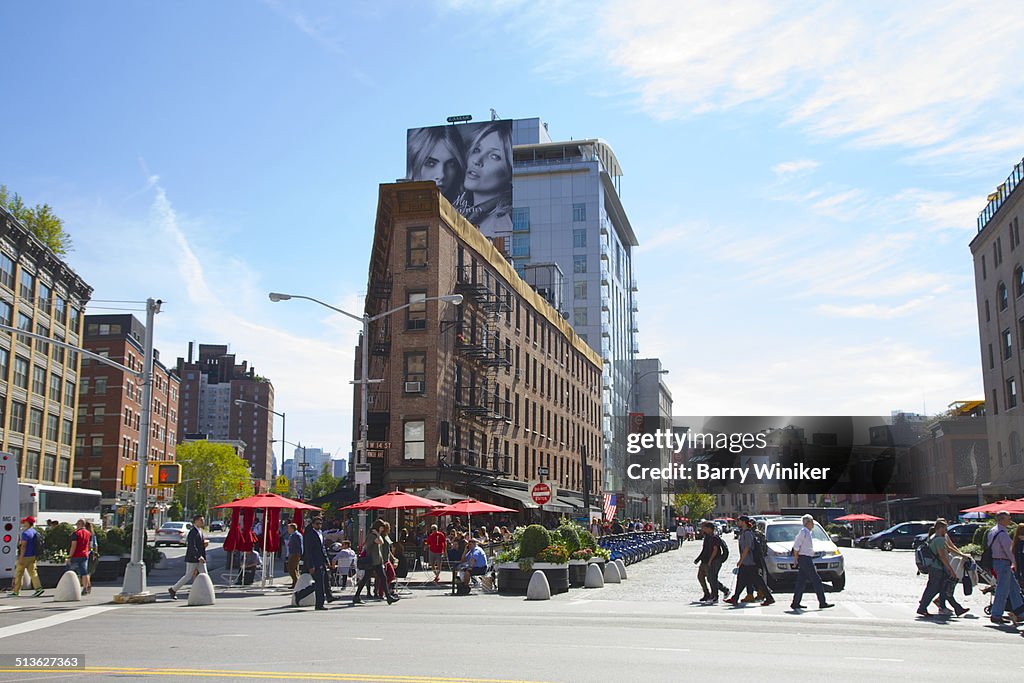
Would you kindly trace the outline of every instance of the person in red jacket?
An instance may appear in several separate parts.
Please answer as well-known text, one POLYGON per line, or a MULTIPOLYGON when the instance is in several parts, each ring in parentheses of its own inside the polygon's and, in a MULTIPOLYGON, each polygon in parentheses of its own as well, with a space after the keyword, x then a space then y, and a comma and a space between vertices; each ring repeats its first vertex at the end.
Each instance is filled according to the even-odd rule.
POLYGON ((436 524, 431 526, 431 533, 427 536, 426 543, 428 551, 428 562, 435 575, 434 583, 439 583, 439 578, 446 549, 446 537, 444 533, 439 530, 436 524))
POLYGON ((79 577, 82 587, 82 594, 87 596, 91 591, 91 580, 88 570, 88 558, 91 540, 91 535, 85 527, 85 521, 81 519, 76 522, 76 531, 72 534, 69 552, 69 557, 66 563, 79 577))

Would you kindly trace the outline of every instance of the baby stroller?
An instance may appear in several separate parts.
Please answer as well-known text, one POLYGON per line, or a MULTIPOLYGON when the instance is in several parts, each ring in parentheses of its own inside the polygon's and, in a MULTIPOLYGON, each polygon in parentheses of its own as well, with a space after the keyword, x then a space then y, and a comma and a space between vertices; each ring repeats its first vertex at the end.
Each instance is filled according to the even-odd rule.
MULTIPOLYGON (((990 617, 994 601, 996 584, 996 577, 981 567, 980 564, 976 564, 979 582, 987 585, 981 589, 982 593, 988 594, 989 598, 989 602, 984 608, 984 613, 990 617)), ((1024 591, 1024 583, 1019 576, 1014 576, 1016 580, 1023 593, 1024 591)))

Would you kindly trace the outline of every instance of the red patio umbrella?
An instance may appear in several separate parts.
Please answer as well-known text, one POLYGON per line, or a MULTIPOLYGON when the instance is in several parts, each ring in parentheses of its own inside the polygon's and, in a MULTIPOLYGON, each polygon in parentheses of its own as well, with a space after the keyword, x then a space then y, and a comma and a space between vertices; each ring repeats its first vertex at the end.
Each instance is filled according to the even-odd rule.
POLYGON ((240 522, 240 508, 235 508, 232 513, 229 531, 224 541, 223 546, 224 552, 232 553, 239 549, 238 546, 242 539, 242 532, 240 522))
POLYGON ((432 508, 445 507, 442 503, 397 490, 360 502, 340 508, 340 510, 395 510, 395 533, 398 533, 398 510, 403 509, 432 508))
POLYGON ((850 514, 835 518, 833 521, 840 522, 864 522, 881 521, 883 518, 872 515, 861 513, 852 513, 850 514))
POLYGON ((962 513, 979 512, 989 514, 994 514, 1004 510, 1013 514, 1024 514, 1024 500, 1004 500, 999 502, 990 503, 961 510, 962 513))
POLYGON ((431 510, 427 514, 431 516, 456 515, 467 514, 467 526, 472 534, 471 514, 516 513, 519 511, 495 505, 469 498, 462 500, 450 505, 431 510))

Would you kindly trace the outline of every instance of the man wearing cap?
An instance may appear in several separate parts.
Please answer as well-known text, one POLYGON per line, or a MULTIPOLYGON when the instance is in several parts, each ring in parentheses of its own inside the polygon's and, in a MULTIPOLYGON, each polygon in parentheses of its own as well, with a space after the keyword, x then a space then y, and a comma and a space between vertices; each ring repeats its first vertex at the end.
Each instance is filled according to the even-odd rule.
POLYGON ((826 601, 823 584, 815 569, 813 561, 814 555, 813 539, 814 519, 812 515, 806 513, 802 518, 802 527, 794 541, 792 549, 794 560, 797 565, 798 573, 791 609, 795 611, 806 609, 800 602, 807 584, 815 592, 818 598, 820 609, 826 609, 835 606, 826 601))
POLYGON ((1010 523, 1010 514, 1004 510, 996 513, 996 525, 986 535, 986 545, 991 549, 993 565, 997 580, 996 588, 991 610, 990 621, 999 624, 1005 623, 1003 613, 1008 601, 1010 610, 1009 617, 1015 625, 1024 619, 1024 601, 1014 575, 1016 569, 1011 548, 1011 541, 1007 528, 1010 523))
POLYGON ((36 563, 39 547, 39 536, 34 528, 35 520, 31 515, 21 519, 22 530, 18 546, 18 557, 16 561, 16 570, 12 587, 11 595, 17 597, 22 586, 24 573, 27 572, 31 580, 34 589, 33 597, 38 597, 42 595, 43 591, 36 567, 36 563))

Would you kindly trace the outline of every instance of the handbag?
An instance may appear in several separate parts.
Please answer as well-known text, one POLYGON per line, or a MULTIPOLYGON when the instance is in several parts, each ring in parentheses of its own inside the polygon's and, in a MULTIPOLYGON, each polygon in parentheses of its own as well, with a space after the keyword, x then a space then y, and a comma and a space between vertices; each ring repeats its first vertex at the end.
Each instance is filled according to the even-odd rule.
POLYGON ((356 568, 360 570, 368 570, 371 566, 369 558, 365 551, 357 557, 356 568))

